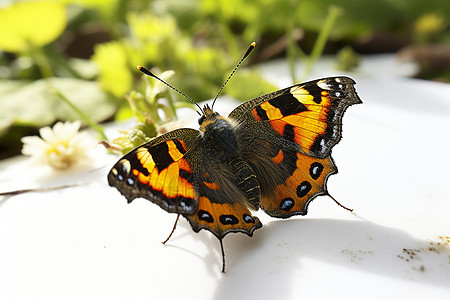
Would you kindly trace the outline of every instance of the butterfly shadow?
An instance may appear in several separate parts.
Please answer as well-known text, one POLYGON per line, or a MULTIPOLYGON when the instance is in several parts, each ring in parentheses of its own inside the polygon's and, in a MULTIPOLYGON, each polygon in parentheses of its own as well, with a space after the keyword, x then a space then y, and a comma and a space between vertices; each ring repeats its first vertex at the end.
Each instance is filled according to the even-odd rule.
MULTIPOLYGON (((205 270, 210 277, 219 279, 221 278, 222 256, 218 239, 211 233, 205 230, 193 234, 192 229, 188 222, 185 220, 181 219, 177 226, 176 232, 165 245, 165 247, 178 249, 179 250, 190 254, 199 261, 195 263, 203 263, 205 270), (185 247, 186 239, 198 246, 199 242, 203 246, 202 254, 198 254, 195 250, 185 247)), ((231 259, 228 247, 228 237, 235 236, 247 240, 243 242, 240 245, 245 248, 244 252, 251 253, 252 249, 259 247, 259 243, 264 241, 260 240, 255 240, 243 234, 230 234, 223 239, 224 246, 227 264, 229 259, 231 259)), ((236 253, 237 257, 240 253, 236 253)))
POLYGON ((296 289, 302 283, 301 279, 308 276, 321 277, 317 274, 303 273, 302 267, 315 261, 331 264, 388 277, 393 277, 447 288, 450 280, 450 248, 441 243, 417 239, 400 230, 382 226, 363 220, 353 220, 313 219, 306 219, 276 220, 264 225, 263 229, 256 233, 252 241, 241 235, 235 235, 225 238, 227 257, 227 272, 218 281, 214 299, 228 299, 241 298, 245 293, 255 297, 286 299, 296 285, 296 289))

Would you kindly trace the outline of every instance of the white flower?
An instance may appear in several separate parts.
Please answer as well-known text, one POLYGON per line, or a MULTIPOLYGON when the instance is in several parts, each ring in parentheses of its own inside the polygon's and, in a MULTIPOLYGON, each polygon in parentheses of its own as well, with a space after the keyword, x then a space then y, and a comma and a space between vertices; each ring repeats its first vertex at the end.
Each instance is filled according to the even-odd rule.
POLYGON ((68 121, 64 123, 60 122, 55 124, 53 128, 48 127, 44 127, 39 130, 41 137, 35 136, 28 136, 21 139, 23 143, 22 153, 43 164, 47 164, 56 169, 66 169, 78 162, 85 160, 89 158, 88 153, 95 145, 93 141, 86 132, 78 132, 81 125, 81 121, 70 122, 68 121))

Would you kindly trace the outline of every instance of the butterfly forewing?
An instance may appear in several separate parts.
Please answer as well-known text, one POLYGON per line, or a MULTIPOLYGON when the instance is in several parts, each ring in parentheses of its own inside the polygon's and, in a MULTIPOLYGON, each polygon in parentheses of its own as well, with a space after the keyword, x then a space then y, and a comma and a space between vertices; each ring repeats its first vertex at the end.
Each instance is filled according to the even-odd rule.
POLYGON ((115 186, 127 199, 129 203, 134 199, 140 197, 147 199, 169 212, 184 214, 193 214, 197 209, 197 205, 193 183, 194 179, 193 171, 185 156, 189 149, 192 148, 198 135, 198 131, 191 129, 180 129, 161 136, 131 151, 115 164, 108 175, 108 181, 111 186, 115 186))

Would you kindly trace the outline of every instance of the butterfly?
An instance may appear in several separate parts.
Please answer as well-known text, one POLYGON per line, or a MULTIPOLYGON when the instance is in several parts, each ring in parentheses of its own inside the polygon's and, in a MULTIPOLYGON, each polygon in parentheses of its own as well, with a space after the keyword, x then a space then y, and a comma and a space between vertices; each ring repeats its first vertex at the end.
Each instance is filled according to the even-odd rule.
MULTIPOLYGON (((262 227, 260 220, 250 212, 260 208, 274 218, 287 218, 297 215, 305 215, 310 202, 319 195, 328 195, 326 184, 329 176, 338 172, 331 155, 331 150, 341 139, 343 114, 348 107, 362 102, 355 91, 353 79, 346 77, 328 77, 298 84, 255 98, 240 105, 226 117, 220 115, 207 104, 202 108, 199 120, 200 130, 186 128, 170 131, 131 151, 120 159, 112 168, 108 175, 108 182, 125 196, 129 203, 136 198, 146 198, 168 212, 178 214, 174 229, 180 215, 187 219, 195 232, 205 229, 211 232, 219 239, 223 257, 222 272, 225 272, 225 258, 222 240, 229 232, 241 232, 252 237, 254 231, 262 227)), ((144 73, 159 79, 144 67, 137 67, 144 73)), ((251 51, 251 46, 245 56, 251 51)))

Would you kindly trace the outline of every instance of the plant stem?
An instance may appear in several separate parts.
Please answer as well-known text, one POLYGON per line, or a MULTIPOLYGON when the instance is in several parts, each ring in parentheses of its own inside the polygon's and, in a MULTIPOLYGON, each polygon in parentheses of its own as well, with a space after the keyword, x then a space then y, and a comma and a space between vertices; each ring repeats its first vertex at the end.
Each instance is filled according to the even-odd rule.
POLYGON ((61 93, 58 89, 51 87, 51 90, 62 100, 67 104, 79 115, 81 119, 85 122, 93 129, 99 133, 102 139, 106 141, 108 140, 103 130, 103 127, 94 122, 93 120, 82 111, 66 97, 61 93))
POLYGON ((167 98, 170 110, 173 115, 173 117, 175 120, 178 119, 178 118, 177 114, 174 100, 170 92, 170 90, 167 94, 167 98))
POLYGON ((297 44, 297 40, 296 35, 299 33, 296 33, 297 28, 296 30, 292 25, 293 24, 289 22, 287 26, 286 35, 287 33, 287 56, 292 83, 295 83, 297 80, 297 74, 295 70, 295 65, 297 58, 297 56, 302 54, 300 51, 300 49, 297 44))
POLYGON ((49 78, 54 76, 51 66, 51 65, 46 55, 45 51, 41 48, 30 44, 29 46, 31 50, 31 54, 33 58, 35 63, 44 78, 49 78))
POLYGON ((337 6, 331 5, 328 10, 328 14, 326 19, 320 31, 311 53, 307 60, 305 70, 303 75, 305 78, 309 76, 311 72, 314 65, 320 57, 322 53, 329 36, 337 18, 343 13, 343 9, 337 6))

